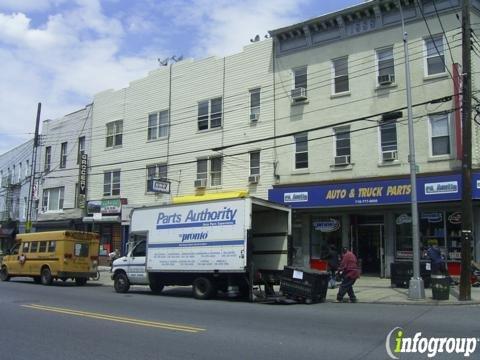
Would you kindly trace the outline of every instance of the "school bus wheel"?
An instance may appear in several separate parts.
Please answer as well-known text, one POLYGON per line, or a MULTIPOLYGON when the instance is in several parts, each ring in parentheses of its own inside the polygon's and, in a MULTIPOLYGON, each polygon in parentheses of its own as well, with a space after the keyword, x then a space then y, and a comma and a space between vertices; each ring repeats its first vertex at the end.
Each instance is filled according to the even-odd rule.
POLYGON ((46 266, 42 268, 41 273, 41 283, 44 285, 51 285, 53 280, 53 278, 50 269, 46 266))

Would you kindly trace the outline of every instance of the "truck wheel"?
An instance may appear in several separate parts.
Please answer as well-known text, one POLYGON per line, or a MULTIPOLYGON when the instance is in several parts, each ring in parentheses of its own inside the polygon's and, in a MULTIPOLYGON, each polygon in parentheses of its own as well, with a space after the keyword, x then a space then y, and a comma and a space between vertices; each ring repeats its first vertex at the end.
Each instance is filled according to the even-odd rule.
POLYGON ((120 273, 114 276, 114 288, 116 292, 121 293, 125 293, 129 291, 130 285, 128 278, 125 273, 120 273))
POLYGON ((75 282, 77 286, 82 286, 86 284, 87 283, 87 279, 85 278, 75 278, 75 282))
POLYGON ((158 294, 161 293, 164 287, 164 285, 159 282, 154 280, 150 282, 149 286, 151 290, 154 294, 158 294))
POLYGON ((196 299, 205 300, 205 299, 209 299, 216 295, 216 287, 214 283, 210 279, 202 277, 195 279, 193 285, 193 294, 196 299))
POLYGON ((2 266, 2 268, 0 270, 0 279, 3 281, 9 281, 10 279, 10 277, 6 266, 2 266))
POLYGON ((53 280, 50 269, 47 267, 46 267, 42 269, 41 274, 41 283, 44 285, 51 285, 53 280))

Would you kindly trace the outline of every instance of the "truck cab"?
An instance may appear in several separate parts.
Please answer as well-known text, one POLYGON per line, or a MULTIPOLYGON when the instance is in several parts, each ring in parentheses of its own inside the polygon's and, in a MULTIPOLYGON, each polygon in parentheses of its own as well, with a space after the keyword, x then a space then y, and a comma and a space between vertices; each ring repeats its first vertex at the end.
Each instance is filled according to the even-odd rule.
POLYGON ((146 270, 146 240, 145 236, 139 235, 132 235, 128 248, 127 255, 114 260, 112 268, 112 280, 114 280, 114 287, 117 292, 124 293, 128 291, 131 285, 149 285, 148 276, 146 270))

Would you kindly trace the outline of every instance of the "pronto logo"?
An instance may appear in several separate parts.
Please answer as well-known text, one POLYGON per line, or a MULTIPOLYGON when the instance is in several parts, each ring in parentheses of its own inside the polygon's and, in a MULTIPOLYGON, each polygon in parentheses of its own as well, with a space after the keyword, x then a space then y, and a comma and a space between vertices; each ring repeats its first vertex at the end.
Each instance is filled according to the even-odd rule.
POLYGON ((391 359, 399 359, 400 354, 405 353, 414 353, 427 354, 428 358, 434 358, 438 353, 456 354, 468 357, 475 352, 479 339, 474 337, 468 338, 442 337, 443 338, 431 337, 432 338, 422 337, 422 332, 418 332, 412 337, 406 337, 404 330, 400 327, 396 327, 387 334, 385 345, 387 353, 391 359))

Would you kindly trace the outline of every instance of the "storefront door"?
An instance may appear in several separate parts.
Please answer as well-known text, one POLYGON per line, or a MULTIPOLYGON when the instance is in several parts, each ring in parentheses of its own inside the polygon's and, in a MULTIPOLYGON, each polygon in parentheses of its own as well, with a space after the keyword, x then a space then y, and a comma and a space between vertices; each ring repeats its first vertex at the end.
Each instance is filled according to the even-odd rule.
POLYGON ((383 238, 384 228, 383 224, 357 224, 356 239, 357 256, 361 262, 362 274, 369 274, 384 277, 384 240, 383 238))

